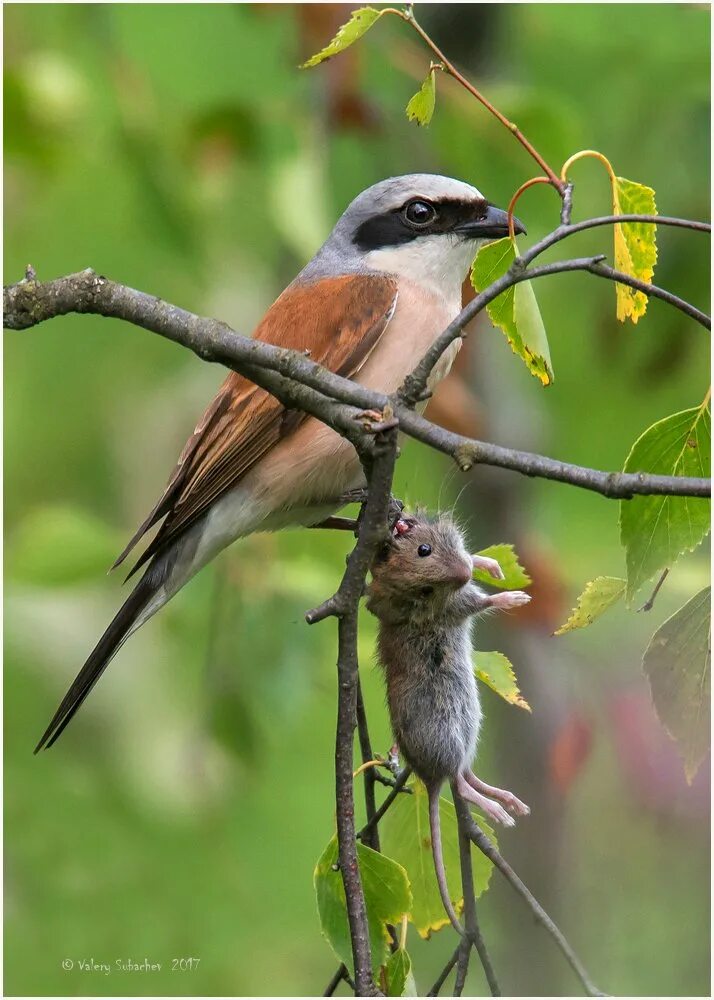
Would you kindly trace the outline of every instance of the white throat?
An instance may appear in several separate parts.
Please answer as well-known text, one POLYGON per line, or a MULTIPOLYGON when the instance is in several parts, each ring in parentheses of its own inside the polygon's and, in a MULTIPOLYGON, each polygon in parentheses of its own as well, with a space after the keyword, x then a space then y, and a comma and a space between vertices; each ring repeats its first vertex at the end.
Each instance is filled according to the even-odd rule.
POLYGON ((450 303, 461 301, 461 288, 479 244, 475 241, 468 241, 452 235, 434 235, 418 238, 405 245, 383 248, 370 251, 364 255, 363 261, 368 270, 385 272, 405 279, 444 299, 450 303))

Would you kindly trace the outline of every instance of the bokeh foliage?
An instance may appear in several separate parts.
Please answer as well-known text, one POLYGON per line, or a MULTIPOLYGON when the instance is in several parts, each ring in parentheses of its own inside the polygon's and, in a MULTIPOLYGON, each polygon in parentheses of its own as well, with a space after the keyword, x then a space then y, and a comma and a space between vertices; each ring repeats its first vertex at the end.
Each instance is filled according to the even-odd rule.
MULTIPOLYGON (((6 992, 22 994, 314 994, 329 980, 334 958, 320 935, 312 881, 314 863, 333 830, 334 626, 304 627, 302 611, 328 594, 340 575, 349 539, 296 532, 244 541, 201 575, 122 651, 61 743, 36 760, 30 751, 55 704, 119 601, 120 583, 101 572, 155 499, 178 451, 222 374, 143 331, 94 317, 69 317, 5 339, 6 625, 6 992), (60 963, 93 958, 161 961, 160 973, 83 973, 60 963), (172 957, 201 957, 194 972, 171 972, 172 957)), ((533 169, 519 146, 449 81, 440 79, 437 110, 428 130, 407 122, 403 109, 428 70, 428 56, 395 24, 380 24, 348 62, 301 74, 296 65, 331 36, 330 7, 118 4, 5 7, 6 281, 16 280, 30 261, 44 278, 87 266, 247 331, 314 250, 350 197, 382 176, 425 169, 463 176, 502 206, 533 169)), ((630 697, 649 696, 639 661, 653 629, 707 582, 702 555, 677 566, 649 616, 614 609, 588 632, 569 634, 539 665, 547 673, 565 658, 561 697, 591 720, 594 749, 568 790, 556 913, 605 988, 616 994, 702 994, 708 981, 706 774, 689 791, 647 699, 640 716, 622 715, 630 697), (639 731, 647 745, 643 763, 632 740, 639 731)), ((652 184, 662 213, 706 218, 709 204, 708 11, 697 5, 443 5, 424 7, 421 18, 446 50, 557 164, 582 147, 602 148, 620 173, 652 184)), ((611 289, 586 275, 541 280, 537 289, 558 379, 544 391, 486 324, 477 335, 478 386, 496 440, 603 468, 621 468, 635 438, 658 418, 698 405, 706 392, 707 342, 700 328, 656 302, 634 329, 614 322, 611 289)), ((552 622, 535 618, 524 640, 540 650, 588 579, 623 570, 615 504, 560 486, 503 475, 519 502, 518 530, 545 553, 561 588, 552 622)), ((709 244, 697 234, 660 231, 657 282, 704 306, 709 244)), ((532 712, 502 716, 487 692, 482 771, 498 784, 504 758, 519 760, 519 732, 551 714, 515 664, 532 712)), ((452 503, 463 481, 445 460, 409 443, 399 463, 396 486, 403 497, 431 505, 452 503)), ((507 919, 513 900, 490 889, 481 906, 512 990, 528 973, 513 966, 507 919)), ((370 668, 374 627, 363 622, 363 674, 375 748, 390 745, 379 678, 370 668)), ((577 218, 609 210, 609 184, 597 163, 577 166, 577 218)), ((558 204, 551 191, 536 187, 518 205, 531 241, 552 228, 558 204)), ((443 933, 408 945, 423 991, 453 946, 443 933)), ((512 539, 483 535, 491 512, 477 505, 469 520, 474 548, 512 539)), ((609 249, 595 232, 571 240, 572 254, 609 249)), ((530 834, 524 825, 501 839, 502 851, 530 834)))

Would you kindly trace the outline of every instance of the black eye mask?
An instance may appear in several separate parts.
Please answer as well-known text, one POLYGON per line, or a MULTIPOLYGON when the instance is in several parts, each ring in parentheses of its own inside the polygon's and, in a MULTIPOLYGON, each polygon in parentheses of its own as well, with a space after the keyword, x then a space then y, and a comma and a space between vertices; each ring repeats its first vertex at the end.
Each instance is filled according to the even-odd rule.
POLYGON ((485 218, 489 207, 487 200, 471 200, 445 199, 437 201, 422 199, 436 209, 436 216, 432 222, 425 226, 413 227, 404 217, 404 206, 366 219, 358 228, 353 238, 354 244, 361 250, 366 252, 383 248, 404 245, 420 237, 454 232, 458 226, 485 218))

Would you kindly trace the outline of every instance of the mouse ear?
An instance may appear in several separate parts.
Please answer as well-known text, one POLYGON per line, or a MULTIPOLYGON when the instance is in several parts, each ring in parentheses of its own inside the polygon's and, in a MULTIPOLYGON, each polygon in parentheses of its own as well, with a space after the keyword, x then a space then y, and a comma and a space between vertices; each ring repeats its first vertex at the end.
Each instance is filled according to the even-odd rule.
POLYGON ((395 523, 393 531, 395 537, 398 537, 409 532, 411 526, 407 521, 401 518, 395 523))

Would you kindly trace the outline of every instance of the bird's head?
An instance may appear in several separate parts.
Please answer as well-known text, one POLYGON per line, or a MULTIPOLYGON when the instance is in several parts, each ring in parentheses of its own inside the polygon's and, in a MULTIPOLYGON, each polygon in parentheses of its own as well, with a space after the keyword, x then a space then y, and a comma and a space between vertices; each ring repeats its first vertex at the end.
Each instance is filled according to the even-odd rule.
MULTIPOLYGON (((342 215, 323 250, 332 250, 358 264, 362 270, 387 272, 416 282, 445 288, 461 284, 481 243, 508 235, 507 213, 488 202, 478 189, 464 182, 444 176, 428 174, 412 174, 386 179, 370 187, 357 196, 342 215)), ((515 233, 525 233, 523 225, 514 218, 515 233)))

